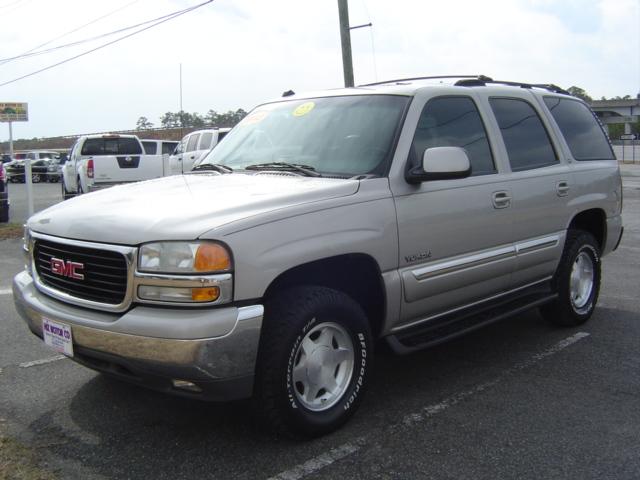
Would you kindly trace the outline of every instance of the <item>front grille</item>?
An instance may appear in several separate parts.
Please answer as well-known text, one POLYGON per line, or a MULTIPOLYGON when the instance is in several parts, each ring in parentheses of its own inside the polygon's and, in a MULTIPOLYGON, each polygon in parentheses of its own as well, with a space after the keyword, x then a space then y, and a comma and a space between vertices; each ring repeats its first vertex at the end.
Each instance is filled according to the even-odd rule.
POLYGON ((127 265, 125 257, 121 253, 101 249, 89 248, 37 239, 34 246, 34 260, 36 271, 41 282, 46 286, 77 298, 108 304, 119 305, 125 300, 127 286, 127 265), (52 273, 51 261, 52 257, 68 262, 77 262, 85 265, 81 271, 84 279, 76 279, 52 273))

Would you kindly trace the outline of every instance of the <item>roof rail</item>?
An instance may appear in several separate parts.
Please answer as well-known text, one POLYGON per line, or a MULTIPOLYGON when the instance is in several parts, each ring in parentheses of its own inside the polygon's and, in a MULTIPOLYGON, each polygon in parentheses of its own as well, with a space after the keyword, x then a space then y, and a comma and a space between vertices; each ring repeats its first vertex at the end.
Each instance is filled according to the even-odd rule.
POLYGON ((479 77, 475 79, 462 79, 455 83, 456 86, 484 86, 487 84, 492 84, 512 86, 528 89, 537 88, 545 89, 551 92, 569 95, 571 94, 560 87, 553 84, 532 84, 519 82, 509 81, 494 80, 487 77, 481 79, 479 77))
POLYGON ((438 79, 460 78, 463 79, 474 79, 476 80, 483 79, 491 80, 490 78, 483 75, 442 75, 440 76, 425 76, 406 78, 396 79, 377 82, 359 85, 357 87, 362 87, 382 85, 396 83, 413 81, 417 80, 438 79))

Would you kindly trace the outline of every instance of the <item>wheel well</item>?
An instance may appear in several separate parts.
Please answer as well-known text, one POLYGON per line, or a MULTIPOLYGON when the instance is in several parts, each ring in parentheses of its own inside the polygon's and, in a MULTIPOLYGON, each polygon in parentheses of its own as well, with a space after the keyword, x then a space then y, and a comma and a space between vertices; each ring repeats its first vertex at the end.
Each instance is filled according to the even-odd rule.
POLYGON ((606 241, 606 217, 604 211, 600 209, 590 209, 579 213, 573 218, 569 226, 569 229, 577 229, 589 232, 594 236, 598 243, 601 250, 603 249, 606 241))
POLYGON ((268 298, 288 287, 303 285, 317 285, 335 289, 344 292, 360 304, 369 320, 373 335, 377 337, 382 329, 386 307, 386 297, 380 270, 376 261, 368 255, 362 254, 348 254, 315 261, 292 268, 281 274, 270 284, 263 297, 268 298))

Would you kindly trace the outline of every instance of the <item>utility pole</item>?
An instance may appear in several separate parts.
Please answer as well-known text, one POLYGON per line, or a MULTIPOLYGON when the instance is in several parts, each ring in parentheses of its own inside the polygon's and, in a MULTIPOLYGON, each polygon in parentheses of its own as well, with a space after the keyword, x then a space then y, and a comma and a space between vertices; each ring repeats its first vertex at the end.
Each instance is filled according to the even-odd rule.
POLYGON ((345 87, 354 87, 354 82, 351 44, 348 9, 348 0, 338 0, 338 4, 340 28, 343 68, 345 87))

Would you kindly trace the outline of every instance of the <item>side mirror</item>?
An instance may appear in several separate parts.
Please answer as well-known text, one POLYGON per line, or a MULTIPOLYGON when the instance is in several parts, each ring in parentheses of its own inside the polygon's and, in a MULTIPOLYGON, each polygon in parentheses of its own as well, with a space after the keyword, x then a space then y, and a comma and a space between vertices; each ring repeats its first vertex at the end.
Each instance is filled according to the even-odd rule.
POLYGON ((457 147, 435 147, 424 150, 422 165, 415 167, 408 172, 407 181, 413 184, 434 180, 458 179, 468 177, 471 173, 471 165, 466 152, 463 148, 457 147))

